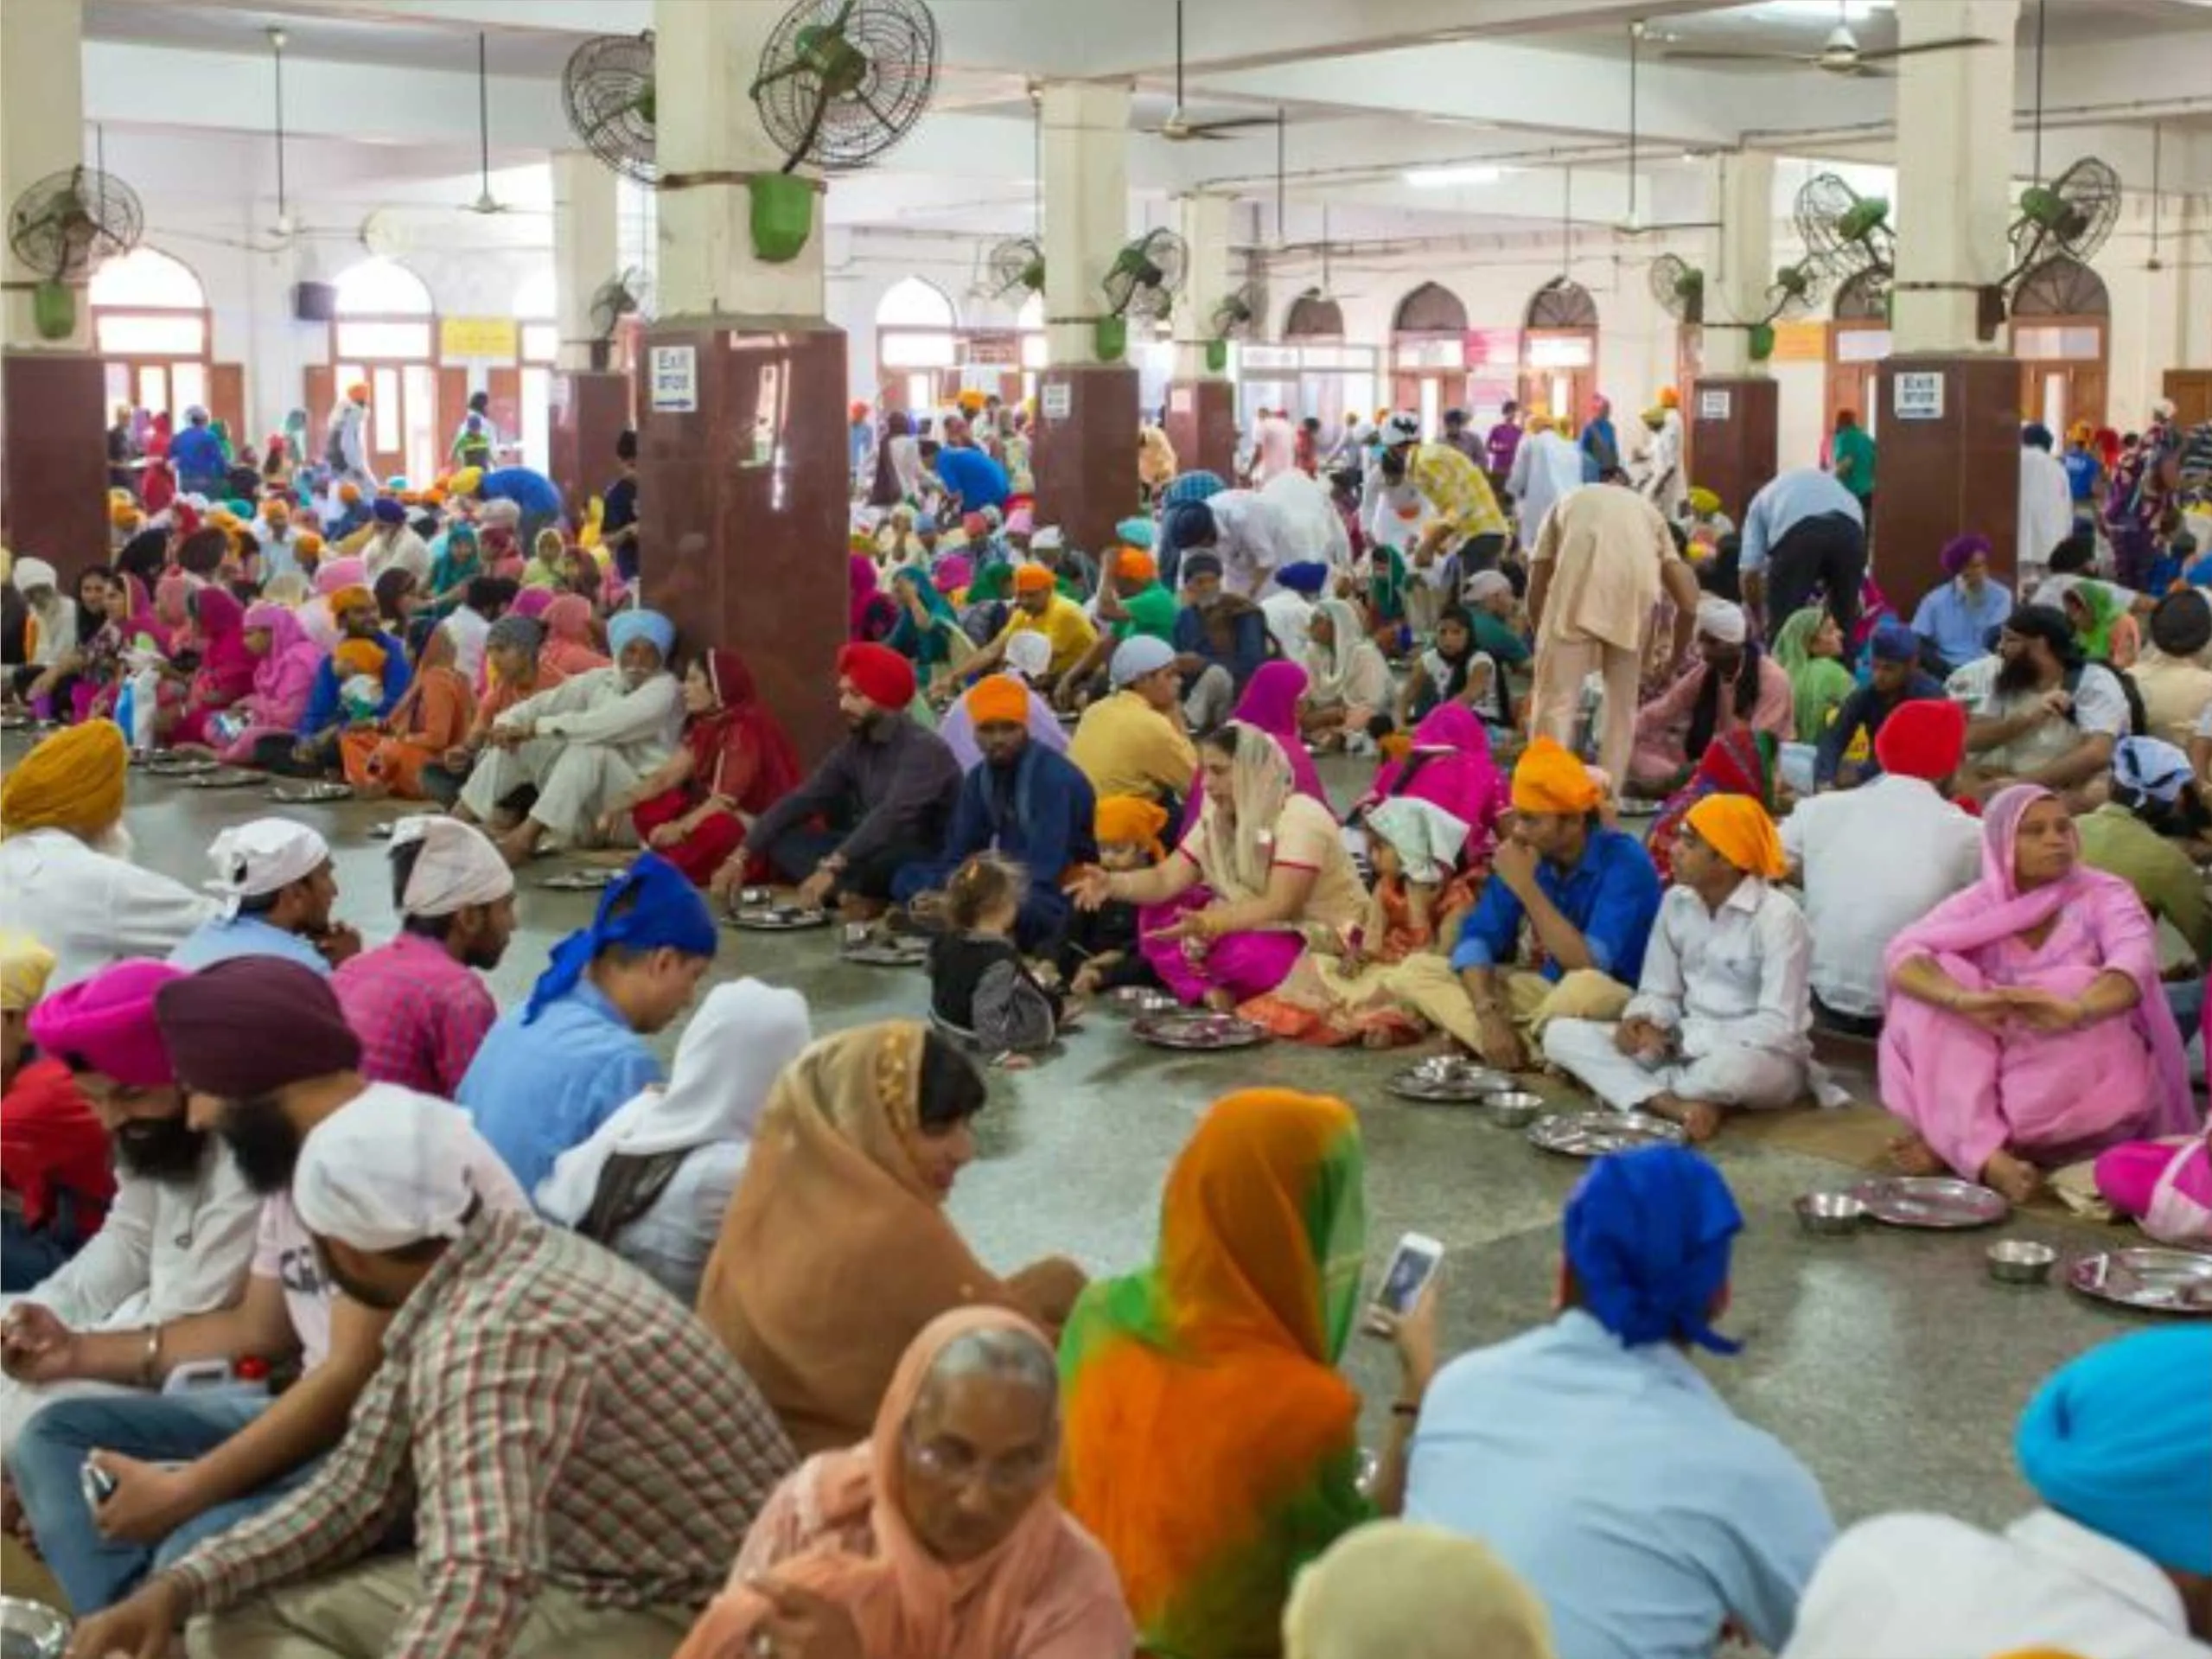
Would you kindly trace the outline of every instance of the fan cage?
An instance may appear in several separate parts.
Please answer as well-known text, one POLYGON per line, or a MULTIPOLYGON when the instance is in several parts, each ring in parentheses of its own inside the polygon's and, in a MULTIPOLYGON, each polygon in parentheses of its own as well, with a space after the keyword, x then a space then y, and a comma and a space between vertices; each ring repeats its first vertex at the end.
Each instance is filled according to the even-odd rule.
POLYGON ((802 0, 778 24, 762 54, 761 72, 751 91, 767 133, 793 163, 806 162, 832 174, 862 168, 896 145, 921 118, 934 90, 940 45, 934 19, 919 0, 802 0))
POLYGON ((564 70, 562 85, 564 105, 571 127, 590 151, 612 169, 647 186, 658 182, 655 119, 655 64, 653 36, 607 35, 587 40, 572 54, 564 70))

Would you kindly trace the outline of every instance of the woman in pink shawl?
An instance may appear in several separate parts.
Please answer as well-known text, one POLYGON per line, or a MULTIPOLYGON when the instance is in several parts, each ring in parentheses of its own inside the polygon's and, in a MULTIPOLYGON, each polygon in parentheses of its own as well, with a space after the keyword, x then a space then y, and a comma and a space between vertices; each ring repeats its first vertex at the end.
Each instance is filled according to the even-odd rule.
POLYGON ((879 574, 873 557, 856 552, 849 556, 849 640, 857 642, 882 641, 897 623, 898 609, 889 598, 881 592, 879 574))
POLYGON ((258 657, 252 689, 231 711, 246 722, 244 730, 220 752, 220 758, 229 764, 252 765, 258 740, 279 736, 290 743, 299 724, 325 653, 307 635, 296 614, 281 604, 263 601, 245 609, 243 629, 246 648, 258 657))
POLYGON ((2078 835, 2062 801, 2039 785, 2016 785, 1996 794, 1985 807, 1983 877, 1892 940, 1884 959, 1890 988, 1878 1062, 1882 1100, 1913 1129, 1892 1148, 1898 1166, 1911 1175, 1953 1171, 2024 1203, 2041 1188, 2040 1170, 2081 1159, 2124 1140, 2191 1132, 2197 1125, 2177 1029, 2161 987, 2155 928, 2128 883, 2082 864, 2078 835))
POLYGON ((258 664, 244 641, 244 607, 226 590, 212 584, 195 590, 190 601, 200 664, 187 689, 184 708, 167 737, 171 744, 207 744, 211 739, 206 724, 212 717, 226 710, 252 690, 258 664))
POLYGON ((593 614, 590 601, 576 594, 563 594, 552 599, 539 618, 546 630, 545 641, 539 652, 539 663, 565 679, 610 666, 611 658, 599 649, 593 627, 593 614))
POLYGON ((1231 717, 1233 720, 1267 731, 1278 740, 1290 763, 1297 792, 1309 795, 1328 807, 1329 801, 1310 754, 1306 748, 1298 725, 1297 711, 1310 683, 1306 668, 1285 659, 1264 662, 1253 674, 1231 717))
POLYGON ((1462 865, 1475 865, 1487 858, 1494 845, 1496 824, 1509 803, 1509 785, 1492 758, 1488 734, 1482 721, 1464 704, 1440 704, 1415 726, 1411 748, 1405 758, 1386 762, 1379 769, 1369 792, 1352 810, 1355 818, 1386 799, 1399 796, 1430 802, 1470 826, 1462 856, 1462 865))

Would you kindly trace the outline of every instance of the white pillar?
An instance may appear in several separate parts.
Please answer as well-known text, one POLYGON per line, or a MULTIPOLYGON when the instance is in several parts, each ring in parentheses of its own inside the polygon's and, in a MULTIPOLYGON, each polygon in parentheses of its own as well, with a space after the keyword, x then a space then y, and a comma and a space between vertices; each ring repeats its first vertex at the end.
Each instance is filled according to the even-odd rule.
POLYGON ((1998 42, 1995 46, 1925 54, 1900 59, 1896 86, 1898 184, 1894 220, 1898 228, 1894 319, 1895 348, 1899 354, 2008 351, 2004 336, 1986 342, 1977 337, 1977 285, 1992 284, 2005 273, 2010 255, 2005 234, 2013 214, 2011 188, 2018 0, 1916 0, 1896 10, 1901 44, 1973 36, 1998 42))
POLYGON ((749 93, 765 47, 785 8, 768 0, 704 4, 698 0, 655 0, 656 150, 659 165, 657 300, 661 317, 721 314, 820 318, 825 308, 822 197, 814 195, 812 230, 804 250, 786 264, 762 262, 752 251, 749 192, 730 175, 781 171, 787 159, 764 130, 749 93))
POLYGON ((1702 334, 1701 370, 1706 376, 1732 378, 1765 374, 1765 367, 1750 358, 1749 329, 1740 327, 1714 327, 1712 323, 1751 322, 1764 314, 1774 275, 1773 236, 1774 158, 1770 153, 1746 150, 1718 156, 1715 163, 1715 195, 1718 203, 1716 258, 1706 273, 1704 312, 1708 322, 1702 334))
POLYGON ((590 302, 600 285, 619 274, 616 175, 589 150, 562 150, 552 154, 555 259, 558 343, 556 367, 567 372, 591 368, 590 348, 595 338, 590 302))
MULTIPOLYGON (((54 174, 66 173, 83 159, 81 0, 5 0, 0 6, 0 210, 12 211, 15 202, 35 183, 54 174)), ((77 278, 77 325, 72 337, 57 341, 43 339, 35 327, 32 293, 13 284, 35 283, 53 274, 24 267, 2 244, 5 258, 4 345, 14 350, 84 350, 91 346, 89 305, 77 278)))
POLYGON ((1176 355, 1173 375, 1179 382, 1220 377, 1208 368, 1205 348, 1213 335, 1212 318, 1216 307, 1234 286, 1230 270, 1230 238, 1233 200, 1229 196, 1202 194, 1177 197, 1177 232, 1189 248, 1184 287, 1176 300, 1173 320, 1176 355))
POLYGON ((1108 309, 1101 282, 1119 248, 1129 239, 1126 138, 1131 93, 1129 84, 1052 82, 1042 88, 1044 238, 1049 353, 1055 365, 1097 362, 1093 323, 1108 309))

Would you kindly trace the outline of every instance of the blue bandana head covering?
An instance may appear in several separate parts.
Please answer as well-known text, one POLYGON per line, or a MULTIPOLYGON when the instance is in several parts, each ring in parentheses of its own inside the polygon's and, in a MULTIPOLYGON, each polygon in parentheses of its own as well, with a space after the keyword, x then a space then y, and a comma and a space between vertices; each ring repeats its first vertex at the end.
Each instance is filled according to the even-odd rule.
POLYGON ((549 966, 532 988, 523 1018, 525 1026, 533 1022, 546 1006, 573 992, 593 960, 608 948, 621 947, 639 952, 666 948, 687 955, 713 957, 719 943, 717 927, 708 906, 691 881, 669 861, 647 851, 603 891, 591 925, 568 935, 554 948, 549 966))
POLYGON ((611 651, 618 660, 628 644, 639 639, 647 640, 656 647, 665 665, 674 641, 674 628, 666 617, 656 611, 643 609, 626 609, 615 612, 609 620, 608 629, 611 651))
POLYGON ((1164 545, 1177 551, 1212 542, 1217 533, 1213 511, 1203 501, 1191 501, 1176 504, 1168 508, 1163 520, 1164 545))
POLYGON ((939 525, 935 514, 925 512, 916 515, 914 526, 916 535, 927 535, 938 533, 939 525))
POLYGON ((1896 663, 1910 663, 1918 661, 1920 649, 1919 638, 1909 626, 1893 618, 1878 624, 1871 638, 1870 649, 1872 660, 1896 663))
POLYGON ((1330 568, 1324 563, 1317 561, 1302 561, 1279 567, 1275 573, 1275 580, 1280 587, 1310 597, 1321 591, 1327 585, 1330 568))
POLYGON ((2169 1569, 2212 1576, 2212 1326, 2144 1331, 2103 1343, 2059 1369, 2041 1387, 2025 1409, 2016 1436, 2016 1453, 2024 1478, 2050 1509, 2169 1569))
POLYGON ((1154 546, 1156 526, 1154 520, 1148 516, 1132 516, 1119 522, 1115 527, 1115 536, 1125 545, 1148 552, 1154 546))
POLYGON ((1196 470, 1178 475, 1168 486, 1161 498, 1164 505, 1172 507, 1187 502, 1202 503, 1213 495, 1222 492, 1228 487, 1218 475, 1208 470, 1196 470))
POLYGON ((1705 1321, 1729 1275, 1731 1237, 1743 1226, 1740 1213, 1720 1172, 1705 1158, 1682 1147, 1655 1146, 1603 1158, 1595 1164, 1567 1201, 1564 1218, 1565 1251, 1588 1312, 1630 1347, 1684 1340, 1721 1354, 1735 1353, 1740 1345, 1718 1336, 1705 1321))

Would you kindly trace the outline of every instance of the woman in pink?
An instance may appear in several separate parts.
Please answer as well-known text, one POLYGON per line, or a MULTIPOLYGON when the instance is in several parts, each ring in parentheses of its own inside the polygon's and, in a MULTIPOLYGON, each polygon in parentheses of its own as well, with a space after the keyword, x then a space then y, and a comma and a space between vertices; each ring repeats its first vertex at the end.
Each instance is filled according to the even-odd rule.
POLYGON ((1297 791, 1329 806, 1329 798, 1312 757, 1304 743, 1297 713, 1311 682, 1305 667, 1284 659, 1264 662, 1252 675, 1231 717, 1233 720, 1267 732, 1276 738, 1290 764, 1297 791))
POLYGON ((328 596, 347 587, 368 585, 366 561, 356 557, 325 560, 317 565, 313 579, 315 595, 296 613, 305 635, 327 654, 335 648, 340 639, 340 630, 329 607, 328 596))
POLYGON ((230 764, 252 765, 257 743, 267 737, 292 737, 302 718, 324 653, 307 635, 296 614, 283 605, 265 601, 247 608, 244 619, 245 645, 257 659, 252 689, 231 711, 246 722, 242 731, 220 752, 220 758, 230 764))
POLYGON ((1748 619, 1739 605, 1709 597, 1698 606, 1696 641, 1698 660, 1637 713, 1628 786, 1630 793, 1661 800, 1683 786, 1713 738, 1740 726, 1771 733, 1780 743, 1795 737, 1794 697, 1788 673, 1748 636, 1748 619))
POLYGON ((593 627, 593 614, 590 602, 577 594, 566 594, 555 597, 539 618, 547 632, 539 656, 540 665, 565 678, 609 667, 612 659, 597 648, 598 643, 593 627))
POLYGON ((1892 1148, 1897 1164, 1909 1174, 1954 1171, 2023 1203, 2041 1188, 2041 1170, 2075 1161, 2127 1139, 2191 1133, 2197 1126, 2178 1033, 2161 986, 2155 928, 2128 883, 2082 864, 2077 833, 2062 801, 2039 785, 2016 785, 1996 794, 1985 807, 1982 878, 1891 940, 1884 957, 1889 986, 1878 1066, 1883 1101, 1913 1130, 1892 1148))
POLYGON ((1496 824, 1509 802, 1508 783, 1492 758, 1489 738, 1482 722, 1465 705, 1446 702, 1431 711, 1414 729, 1410 751, 1402 758, 1386 762, 1379 769, 1368 794, 1352 809, 1355 819, 1385 800, 1399 796, 1428 801, 1469 826, 1461 858, 1463 866, 1486 860, 1495 843, 1496 824))
MULTIPOLYGON (((2122 1143, 2102 1153, 2096 1160, 2093 1176, 2100 1194, 2120 1213, 2136 1218, 2145 1232, 2164 1242, 2183 1247, 2212 1247, 2212 1126, 2195 1136, 2122 1143)), ((2212 1045, 2212 1001, 2207 1001, 2200 1027, 2207 1045, 2212 1045)))
POLYGON ((244 641, 244 606, 225 589, 211 584, 195 589, 189 601, 200 664, 187 689, 183 709, 166 737, 170 744, 208 744, 211 739, 207 723, 252 691, 258 664, 244 641))

